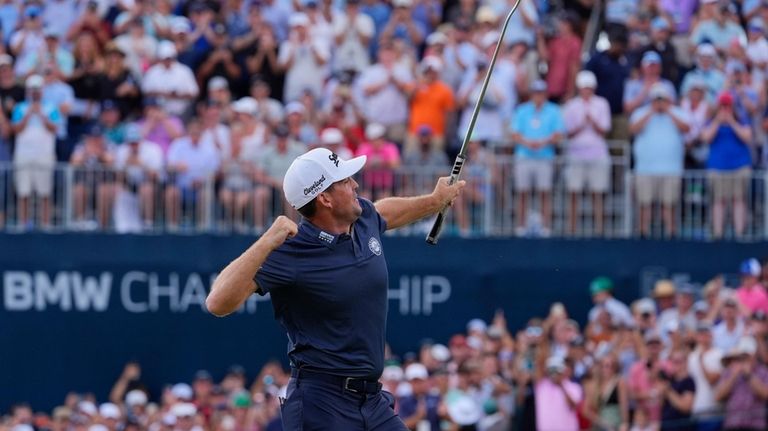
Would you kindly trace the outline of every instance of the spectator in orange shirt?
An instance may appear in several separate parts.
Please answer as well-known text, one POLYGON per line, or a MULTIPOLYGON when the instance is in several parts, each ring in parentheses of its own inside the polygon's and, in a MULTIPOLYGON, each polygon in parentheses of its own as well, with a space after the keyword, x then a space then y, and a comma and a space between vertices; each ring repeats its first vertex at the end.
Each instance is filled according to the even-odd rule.
POLYGON ((417 150, 418 146, 417 133, 421 126, 426 125, 432 129, 433 133, 432 144, 435 149, 442 150, 445 146, 445 139, 446 117, 454 108, 454 96, 451 88, 439 79, 439 75, 442 69, 442 64, 440 60, 434 57, 428 56, 422 61, 421 66, 422 75, 411 95, 411 110, 408 133, 405 149, 406 153, 417 150))

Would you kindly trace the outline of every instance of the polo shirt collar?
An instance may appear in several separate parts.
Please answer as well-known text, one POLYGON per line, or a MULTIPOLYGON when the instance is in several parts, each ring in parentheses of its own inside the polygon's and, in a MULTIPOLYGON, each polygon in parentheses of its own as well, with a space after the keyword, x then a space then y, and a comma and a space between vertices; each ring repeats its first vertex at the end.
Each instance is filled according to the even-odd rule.
POLYGON ((350 236, 346 234, 332 234, 321 229, 305 218, 302 218, 299 228, 303 230, 312 238, 318 242, 333 250, 341 237, 350 236))

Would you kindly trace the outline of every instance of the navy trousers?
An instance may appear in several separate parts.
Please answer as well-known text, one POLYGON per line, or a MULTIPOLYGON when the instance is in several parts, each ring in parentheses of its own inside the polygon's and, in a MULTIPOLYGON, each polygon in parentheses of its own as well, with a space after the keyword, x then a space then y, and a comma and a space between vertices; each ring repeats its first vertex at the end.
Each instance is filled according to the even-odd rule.
POLYGON ((287 390, 286 398, 281 404, 281 413, 284 431, 408 431, 399 417, 394 411, 394 396, 385 390, 374 394, 357 394, 344 390, 339 386, 315 380, 291 378, 287 390))

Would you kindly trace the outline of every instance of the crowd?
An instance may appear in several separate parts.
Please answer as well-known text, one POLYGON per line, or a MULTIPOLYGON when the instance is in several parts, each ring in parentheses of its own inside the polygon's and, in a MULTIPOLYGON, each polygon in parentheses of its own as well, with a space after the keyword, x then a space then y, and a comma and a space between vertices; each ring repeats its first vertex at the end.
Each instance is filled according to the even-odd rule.
MULTIPOLYGON (((466 331, 445 340, 423 340, 416 351, 398 354, 387 349, 385 366, 381 379, 383 388, 396 396, 395 408, 409 429, 416 431, 466 430, 495 431, 520 430, 559 431, 596 430, 735 430, 763 431, 768 428, 768 318, 768 264, 750 258, 739 265, 740 280, 729 287, 718 275, 703 286, 659 280, 648 297, 637 299, 628 306, 613 296, 614 286, 608 277, 595 277, 588 289, 594 305, 587 316, 572 316, 562 303, 554 303, 545 318, 533 317, 519 331, 509 327, 501 309, 490 322, 475 318, 466 324, 466 331), (584 328, 573 319, 586 317, 584 328)), ((255 431, 280 429, 280 396, 284 396, 290 375, 280 361, 271 361, 249 379, 243 366, 232 366, 221 381, 215 381, 207 370, 197 371, 188 383, 169 384, 159 393, 151 393, 143 382, 140 365, 129 362, 106 400, 98 400, 91 394, 70 393, 52 413, 35 412, 26 404, 17 404, 0 421, 0 431, 255 431)))
MULTIPOLYGON (((443 172, 464 135, 505 16, 514 0, 223 0, 5 0, 0 5, 0 100, 0 161, 13 163, 0 172, 0 226, 49 228, 57 210, 52 202, 65 180, 53 170, 57 162, 73 166, 71 227, 107 229, 124 221, 129 207, 137 230, 162 222, 172 229, 189 216, 200 220, 212 204, 229 226, 263 226, 275 212, 290 211, 280 197, 281 178, 293 156, 313 146, 328 146, 343 156, 366 154, 370 160, 363 175, 363 195, 376 199, 408 186, 396 172, 443 172)), ((767 42, 765 35, 767 5, 759 1, 703 0, 699 1, 609 0, 604 7, 598 50, 586 60, 583 55, 593 0, 555 2, 523 0, 512 18, 471 139, 476 184, 461 203, 458 224, 463 234, 472 231, 472 208, 493 194, 513 193, 515 233, 530 235, 531 208, 535 205, 542 237, 551 235, 553 180, 562 177, 569 197, 566 233, 575 233, 582 209, 589 205, 595 234, 603 233, 605 196, 612 189, 609 139, 633 140, 634 195, 640 208, 636 230, 643 236, 661 222, 667 235, 676 234, 682 177, 686 169, 705 169, 711 238, 743 235, 750 221, 747 199, 752 169, 762 167, 765 141, 767 42), (492 167, 505 159, 514 160, 512 176, 501 180, 492 167), (662 207, 657 221, 654 206, 662 207)))

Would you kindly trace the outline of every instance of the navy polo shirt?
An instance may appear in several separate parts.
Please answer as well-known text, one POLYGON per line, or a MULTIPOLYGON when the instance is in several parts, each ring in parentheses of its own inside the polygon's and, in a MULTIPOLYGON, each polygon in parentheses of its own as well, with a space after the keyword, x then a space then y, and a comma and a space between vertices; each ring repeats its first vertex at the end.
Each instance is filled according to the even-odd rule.
POLYGON ((258 285, 257 292, 262 295, 270 293, 276 319, 286 329, 289 341, 288 354, 293 366, 344 376, 378 379, 383 368, 387 306, 388 270, 382 250, 380 235, 386 230, 386 223, 369 200, 358 198, 363 213, 354 224, 351 234, 334 235, 323 231, 305 219, 299 224, 298 233, 269 255, 254 279, 258 285))
POLYGON ((630 74, 630 66, 625 56, 621 56, 617 58, 613 57, 606 52, 601 52, 594 55, 586 64, 585 69, 593 72, 596 76, 598 84, 596 94, 605 98, 609 103, 612 115, 623 113, 623 96, 625 84, 630 74))

